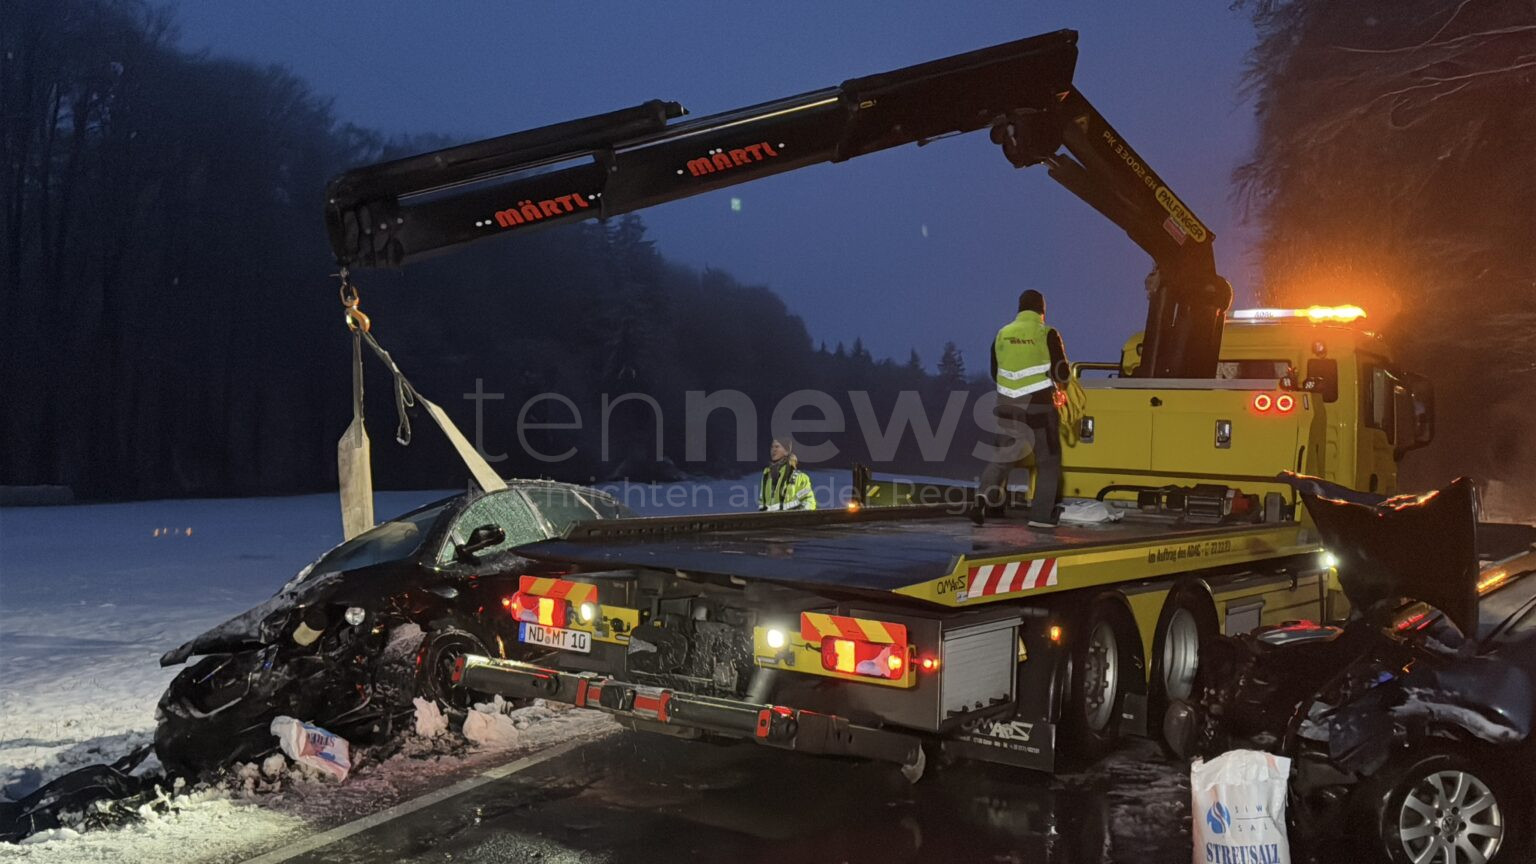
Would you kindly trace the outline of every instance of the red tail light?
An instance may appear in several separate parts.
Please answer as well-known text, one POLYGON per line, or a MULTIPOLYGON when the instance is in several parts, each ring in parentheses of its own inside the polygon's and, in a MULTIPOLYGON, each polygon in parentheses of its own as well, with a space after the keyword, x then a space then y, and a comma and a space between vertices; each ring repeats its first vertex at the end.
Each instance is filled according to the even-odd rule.
POLYGON ((1281 413, 1289 413, 1295 408, 1295 397, 1289 394, 1282 394, 1275 398, 1275 408, 1281 413))
POLYGON ((841 673, 891 679, 902 679, 907 673, 907 645, 891 643, 875 643, 832 636, 823 637, 821 645, 821 655, 824 668, 841 673))
POLYGON ((513 618, 521 622, 564 628, 568 626, 570 618, 570 603, 564 599, 539 596, 518 592, 509 599, 503 601, 513 618))
POLYGON ((1272 397, 1266 393, 1259 393, 1254 396, 1252 400, 1253 407, 1260 413, 1268 412, 1274 404, 1272 397))

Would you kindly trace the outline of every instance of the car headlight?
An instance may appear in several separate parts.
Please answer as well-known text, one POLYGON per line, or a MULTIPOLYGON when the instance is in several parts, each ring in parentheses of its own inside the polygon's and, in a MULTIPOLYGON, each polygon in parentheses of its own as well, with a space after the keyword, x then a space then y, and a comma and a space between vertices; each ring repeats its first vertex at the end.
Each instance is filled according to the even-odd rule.
POLYGON ((344 615, 344 620, 350 625, 355 627, 363 623, 366 617, 366 610, 361 607, 353 606, 346 609, 344 615))

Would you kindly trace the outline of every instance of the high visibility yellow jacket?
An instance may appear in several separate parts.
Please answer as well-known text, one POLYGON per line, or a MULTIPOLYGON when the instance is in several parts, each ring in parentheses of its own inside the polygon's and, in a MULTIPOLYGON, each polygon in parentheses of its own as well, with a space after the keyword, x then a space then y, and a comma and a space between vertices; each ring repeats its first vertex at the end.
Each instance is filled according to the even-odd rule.
POLYGON ((993 342, 997 368, 995 380, 999 396, 1006 399, 1022 400, 1037 392, 1054 386, 1050 375, 1051 357, 1048 342, 1049 330, 1039 312, 1021 311, 1014 320, 999 330, 993 342))
POLYGON ((760 509, 772 511, 787 510, 814 510, 818 508, 808 474, 786 463, 777 466, 769 465, 763 472, 760 495, 760 509))

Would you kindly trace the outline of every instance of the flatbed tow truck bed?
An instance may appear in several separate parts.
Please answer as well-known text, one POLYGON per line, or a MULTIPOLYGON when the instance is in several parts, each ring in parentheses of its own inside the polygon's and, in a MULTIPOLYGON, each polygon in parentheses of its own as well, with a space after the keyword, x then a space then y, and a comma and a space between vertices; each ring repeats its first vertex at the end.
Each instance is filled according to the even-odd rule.
POLYGON ((1316 534, 1298 521, 1199 525, 1127 508, 1118 522, 1032 530, 1020 517, 974 525, 948 507, 891 506, 843 510, 628 519, 576 524, 565 537, 517 547, 517 553, 560 570, 559 575, 528 577, 508 608, 524 624, 519 642, 557 649, 527 661, 471 656, 462 659, 456 674, 463 687, 514 697, 543 698, 609 712, 636 729, 682 736, 721 735, 804 752, 877 758, 920 772, 925 741, 954 754, 1052 771, 1062 703, 1079 643, 1060 634, 1084 631, 1084 616, 1104 595, 1118 598, 1126 676, 1100 725, 1142 735, 1149 729, 1147 677, 1157 619, 1179 584, 1209 583, 1222 612, 1253 607, 1256 596, 1288 596, 1264 611, 1267 616, 1318 606, 1326 589, 1316 534))
POLYGON ((565 538, 525 545, 517 551, 531 558, 590 569, 641 568, 715 574, 780 583, 819 592, 876 595, 885 600, 909 599, 949 607, 971 606, 1188 571, 1242 566, 1321 551, 1314 533, 1296 521, 1219 525, 1180 523, 1170 517, 1123 509, 1120 522, 1030 529, 1023 520, 991 520, 979 527, 952 514, 925 507, 891 507, 870 510, 648 518, 580 524, 565 538))

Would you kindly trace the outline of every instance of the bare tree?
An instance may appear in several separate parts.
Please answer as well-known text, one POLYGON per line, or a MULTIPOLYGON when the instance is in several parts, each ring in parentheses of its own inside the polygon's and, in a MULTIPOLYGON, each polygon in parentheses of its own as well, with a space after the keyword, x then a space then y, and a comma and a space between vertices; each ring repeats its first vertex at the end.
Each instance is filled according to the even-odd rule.
POLYGON ((1528 407, 1536 393, 1536 173, 1529 164, 1536 136, 1536 4, 1506 0, 1370 0, 1337 4, 1322 0, 1274 0, 1247 4, 1259 33, 1247 78, 1258 109, 1259 133, 1252 159, 1237 171, 1238 188, 1251 217, 1264 228, 1260 246, 1268 296, 1279 302, 1361 302, 1410 361, 1439 380, 1441 409, 1438 473, 1496 474, 1533 455, 1524 448, 1520 423, 1510 429, 1511 410, 1527 430, 1536 420, 1528 407))

